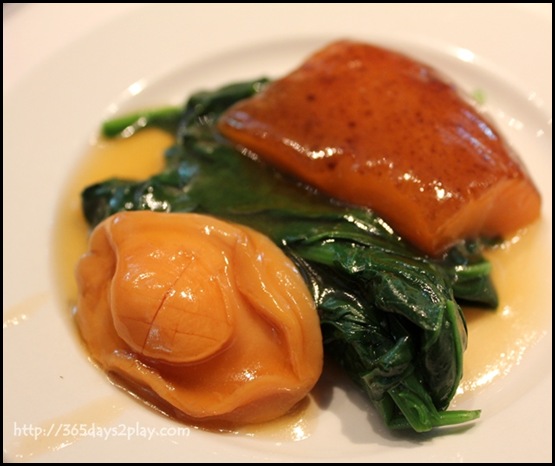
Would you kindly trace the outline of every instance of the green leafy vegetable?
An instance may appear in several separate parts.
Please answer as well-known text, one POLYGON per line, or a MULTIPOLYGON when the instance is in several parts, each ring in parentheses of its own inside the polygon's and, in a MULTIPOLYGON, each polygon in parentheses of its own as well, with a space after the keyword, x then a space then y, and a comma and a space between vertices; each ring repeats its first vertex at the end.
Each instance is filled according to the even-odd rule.
MULTIPOLYGON (((463 354, 467 337, 465 320, 457 301, 496 307, 497 297, 489 276, 490 266, 481 253, 485 245, 478 241, 461 243, 437 261, 421 254, 397 236, 383 220, 367 209, 346 205, 326 197, 263 164, 247 151, 238 152, 216 132, 215 126, 218 116, 234 102, 259 92, 267 80, 230 85, 214 92, 203 92, 193 95, 179 114, 171 114, 177 129, 177 143, 167 151, 165 171, 146 180, 139 181, 114 179, 90 186, 82 194, 83 211, 91 227, 117 211, 146 209, 168 212, 195 212, 209 214, 255 228, 268 236, 292 258, 305 278, 318 308, 327 356, 336 359, 363 390, 391 428, 411 428, 420 433, 436 427, 462 423, 479 417, 479 411, 446 411, 461 379, 463 354)), ((106 126, 126 130, 121 121, 106 126)))
POLYGON ((147 127, 159 127, 163 129, 171 131, 175 130, 179 116, 181 115, 182 109, 177 107, 166 107, 151 111, 147 111, 140 113, 132 114, 106 121, 102 126, 101 131, 102 135, 109 138, 114 137, 119 135, 130 136, 141 129, 147 127))

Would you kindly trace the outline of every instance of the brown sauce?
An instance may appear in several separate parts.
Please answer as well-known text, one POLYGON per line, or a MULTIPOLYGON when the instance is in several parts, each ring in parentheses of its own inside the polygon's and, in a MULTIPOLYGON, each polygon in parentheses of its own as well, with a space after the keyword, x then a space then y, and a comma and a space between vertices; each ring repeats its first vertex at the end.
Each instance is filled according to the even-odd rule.
MULTIPOLYGON (((522 359, 524 355, 542 336, 548 323, 547 298, 550 294, 550 283, 542 278, 543 229, 541 220, 488 254, 494 269, 493 277, 500 296, 500 305, 497 311, 465 309, 469 332, 469 344, 465 356, 463 379, 454 402, 463 400, 487 387, 509 373, 522 359)), ((129 138, 95 144, 84 158, 65 190, 57 219, 55 241, 56 272, 59 292, 69 314, 75 303, 77 292, 74 277, 74 268, 80 256, 87 248, 88 228, 80 210, 80 192, 87 185, 114 176, 141 179, 160 171, 163 165, 163 151, 172 144, 173 138, 160 130, 146 130, 129 138)), ((318 408, 310 397, 289 415, 267 424, 238 429, 234 433, 250 436, 258 436, 296 441, 310 436, 318 408)))

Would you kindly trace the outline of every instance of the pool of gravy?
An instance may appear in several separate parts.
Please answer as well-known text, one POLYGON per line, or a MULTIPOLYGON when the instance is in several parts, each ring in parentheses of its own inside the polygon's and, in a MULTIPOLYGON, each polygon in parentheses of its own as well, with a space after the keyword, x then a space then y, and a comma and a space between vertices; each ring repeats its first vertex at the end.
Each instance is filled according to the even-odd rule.
MULTIPOLYGON (((546 309, 546 296, 550 296, 550 283, 544 276, 544 269, 538 266, 544 253, 542 247, 542 222, 541 220, 486 254, 493 264, 493 278, 500 297, 500 305, 496 311, 468 308, 464 309, 469 331, 468 345, 464 361, 464 375, 454 401, 460 401, 498 381, 520 363, 525 354, 544 334, 549 321, 546 309)), ((74 269, 79 258, 86 250, 89 231, 81 212, 80 193, 83 188, 93 183, 115 176, 134 179, 143 179, 160 171, 164 164, 163 153, 173 142, 173 136, 160 130, 146 129, 127 139, 101 140, 94 144, 83 159, 66 187, 59 209, 54 240, 56 269, 59 292, 69 315, 76 302, 77 290, 74 277, 74 269)), ((234 433, 243 435, 295 441, 308 437, 316 418, 314 400, 303 403, 282 419, 266 424, 237 429, 234 433)))

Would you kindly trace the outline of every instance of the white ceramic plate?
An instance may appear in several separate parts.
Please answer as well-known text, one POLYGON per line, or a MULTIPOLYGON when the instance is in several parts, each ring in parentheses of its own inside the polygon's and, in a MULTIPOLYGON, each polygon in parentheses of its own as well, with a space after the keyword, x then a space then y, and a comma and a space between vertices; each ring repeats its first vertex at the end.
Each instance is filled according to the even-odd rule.
POLYGON ((551 461, 551 237, 552 206, 551 59, 551 5, 386 5, 382 4, 216 5, 29 5, 4 7, 3 201, 4 417, 4 459, 8 461, 121 461, 246 462, 255 461, 474 462, 551 461), (311 51, 329 41, 344 37, 356 38, 399 48, 438 67, 468 90, 485 89, 489 108, 497 123, 523 157, 544 197, 541 244, 545 252, 536 266, 544 272, 538 290, 546 295, 534 300, 545 308, 531 346, 507 376, 457 403, 458 408, 483 408, 483 418, 470 428, 450 433, 407 436, 394 435, 386 431, 362 397, 345 382, 333 386, 329 372, 321 387, 325 399, 285 435, 276 429, 249 435, 217 434, 194 430, 175 430, 180 425, 151 411, 110 385, 102 373, 89 363, 76 338, 65 308, 54 291, 52 238, 59 195, 100 123, 109 113, 152 105, 181 102, 193 90, 266 74, 277 76, 293 68, 311 51), (146 429, 155 429, 153 438, 145 438, 146 429))

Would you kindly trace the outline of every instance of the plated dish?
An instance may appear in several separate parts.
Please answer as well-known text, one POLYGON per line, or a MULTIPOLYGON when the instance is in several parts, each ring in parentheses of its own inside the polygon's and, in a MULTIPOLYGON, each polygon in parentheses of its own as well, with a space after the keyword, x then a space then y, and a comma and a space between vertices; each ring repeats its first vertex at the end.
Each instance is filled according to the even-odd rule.
MULTIPOLYGON (((318 458, 318 446, 335 434, 341 439, 334 454, 341 458, 365 459, 370 455, 395 461, 399 456, 399 446, 415 446, 411 450, 417 457, 434 451, 438 454, 450 455, 447 449, 460 444, 460 455, 468 454, 462 446, 487 428, 487 423, 479 424, 464 434, 464 442, 453 435, 429 438, 423 448, 416 448, 421 441, 393 437, 380 431, 379 422, 369 423, 365 418, 372 415, 359 406, 350 411, 357 403, 364 405, 346 385, 345 390, 338 388, 320 398, 319 405, 330 404, 321 413, 302 422, 314 422, 313 427, 296 428, 300 442, 255 432, 250 436, 236 436, 217 439, 204 432, 192 431, 187 439, 169 438, 158 438, 159 443, 172 445, 172 455, 185 445, 200 460, 207 458, 202 452, 210 451, 212 455, 225 454, 256 459, 257 455, 270 456, 277 459, 287 457, 318 458), (340 415, 347 412, 356 420, 347 424, 340 415), (357 419, 370 426, 362 429, 357 419), (382 448, 376 448, 376 441, 385 444, 382 448), (190 437, 195 435, 195 443, 190 437)), ((327 38, 316 38, 278 40, 257 46, 236 44, 237 48, 219 53, 214 49, 200 61, 181 61, 177 67, 174 63, 159 64, 160 73, 155 77, 141 81, 131 80, 119 89, 129 89, 118 99, 112 89, 123 76, 109 82, 107 91, 111 93, 100 109, 82 120, 83 128, 70 138, 71 143, 64 152, 66 163, 77 164, 74 153, 84 153, 86 137, 95 134, 97 122, 111 112, 122 112, 150 105, 176 101, 193 90, 221 83, 221 70, 226 69, 226 80, 249 77, 259 73, 262 67, 266 73, 279 74, 294 60, 298 60, 308 51, 325 42, 327 38)), ((538 108, 528 92, 519 90, 519 78, 509 85, 496 74, 496 65, 490 66, 485 54, 483 60, 476 45, 474 60, 464 61, 457 55, 449 42, 433 45, 400 38, 393 39, 384 36, 383 40, 395 44, 436 64, 441 68, 453 70, 451 74, 471 90, 477 87, 485 90, 488 105, 493 114, 509 132, 508 138, 526 158, 527 164, 537 180, 544 197, 550 201, 550 185, 543 175, 542 166, 552 163, 549 158, 550 130, 543 115, 545 108, 538 108)), ((51 312, 46 315, 38 301, 36 318, 28 311, 8 316, 5 345, 17 343, 16 333, 44 327, 40 319, 49 324, 53 322, 57 325, 52 329, 58 338, 48 346, 57 354, 63 354, 63 358, 54 358, 53 367, 34 367, 35 360, 30 360, 34 376, 41 374, 40 380, 48 380, 59 363, 58 379, 53 391, 57 395, 71 387, 72 397, 54 397, 58 401, 40 411, 26 414, 20 410, 10 419, 34 418, 37 424, 60 418, 60 413, 83 419, 85 423, 93 422, 82 410, 100 400, 99 394, 106 395, 108 409, 95 409, 99 422, 118 425, 119 421, 139 416, 150 426, 163 427, 168 420, 146 414, 138 414, 135 407, 123 406, 127 402, 118 398, 95 371, 76 369, 82 362, 83 356, 71 334, 71 323, 60 314, 53 318, 51 312), (77 372, 81 375, 77 384, 69 387, 65 380, 73 377, 77 372), (99 419, 111 412, 115 419, 99 419), (88 376, 91 384, 81 385, 88 376), (78 385, 86 388, 84 392, 77 390, 78 385)), ((533 357, 535 353, 550 345, 546 324, 551 317, 541 316, 531 327, 531 341, 518 363, 508 374, 481 390, 486 405, 495 418, 502 418, 507 412, 506 406, 510 406, 510 411, 515 412, 522 401, 519 394, 533 386, 540 390, 546 380, 542 371, 536 372, 545 361, 533 357), (503 397, 493 395, 505 384, 517 390, 503 397)), ((44 451, 34 455, 47 454, 68 455, 95 445, 95 439, 76 435, 74 439, 54 445, 43 442, 44 451)), ((550 237, 551 204, 544 207, 544 223, 538 234, 539 242, 550 237)), ((8 104, 21 104, 21 95, 40 94, 40 88, 30 88, 21 85, 8 104)), ((93 51, 102 41, 119 37, 119 32, 112 32, 115 36, 104 32, 88 45, 93 51)), ((463 408, 484 407, 473 397, 462 397, 458 404, 463 408)), ((126 451, 131 447, 141 450, 145 442, 138 437, 125 441, 126 451)), ((142 16, 138 14, 126 18, 126 25, 141 26, 142 16)), ((57 68, 49 70, 47 81, 55 81, 57 68)), ((545 289, 544 274, 539 274, 538 289, 545 289)), ((60 303, 53 302, 45 306, 56 309, 60 303)), ((52 225, 52 218, 46 216, 45 225, 52 225)), ((545 299, 550 300, 549 294, 537 293, 545 299)), ((67 167, 66 180, 70 177, 71 167, 67 167)), ((13 297, 15 301, 20 291, 14 290, 13 297)), ((539 299, 539 308, 547 304, 539 299)), ((83 43, 74 48, 83 50, 83 43)), ((118 442, 114 436, 108 442, 118 442)), ((384 10, 381 14, 393 14, 384 10)), ((44 78, 39 72, 36 78, 44 78)), ((70 56, 76 51, 68 50, 70 56)), ((65 60, 58 59, 57 65, 65 60)), ((128 71, 136 74, 137 70, 128 71)), ((40 296, 34 299, 40 301, 40 296)))

